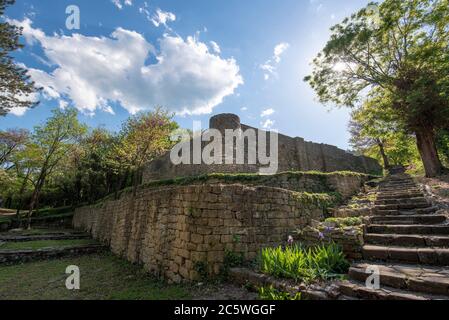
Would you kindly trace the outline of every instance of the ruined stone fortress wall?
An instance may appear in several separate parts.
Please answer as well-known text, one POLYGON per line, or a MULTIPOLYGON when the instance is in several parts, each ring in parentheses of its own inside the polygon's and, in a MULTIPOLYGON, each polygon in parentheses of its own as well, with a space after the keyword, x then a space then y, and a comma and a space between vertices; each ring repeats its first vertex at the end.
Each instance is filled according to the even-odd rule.
MULTIPOLYGON (((279 137, 278 159, 279 163, 278 172, 289 171, 310 171, 314 170, 324 172, 344 171, 343 170, 365 173, 381 173, 381 167, 375 159, 362 156, 356 156, 334 146, 324 144, 320 144, 306 141, 302 138, 293 138, 280 134, 279 137)), ((167 179, 178 177, 193 176, 213 172, 230 173, 240 172, 249 173, 257 173, 262 165, 258 164, 250 165, 247 161, 247 145, 245 145, 245 164, 241 165, 233 164, 234 165, 219 164, 207 165, 203 164, 175 165, 170 161, 170 152, 147 165, 144 171, 144 183, 154 180, 167 179)), ((211 118, 210 123, 210 128, 219 130, 224 133, 225 129, 241 129, 244 131, 248 129, 256 129, 240 123, 239 116, 232 114, 222 114, 211 118)), ((270 146, 268 134, 267 136, 267 146, 270 146)))
POLYGON ((100 204, 76 209, 73 221, 74 227, 90 232, 95 238, 109 245, 114 253, 136 263, 141 263, 149 271, 174 282, 185 280, 199 280, 199 270, 204 270, 210 274, 218 274, 224 263, 226 252, 241 253, 247 259, 253 259, 263 247, 278 245, 284 243, 295 230, 310 225, 312 220, 321 220, 325 217, 326 209, 332 201, 332 197, 324 193, 312 194, 293 191, 285 188, 293 187, 299 191, 303 188, 307 190, 318 188, 324 192, 332 190, 341 194, 349 195, 358 192, 366 177, 362 175, 330 175, 326 178, 328 183, 321 184, 324 180, 323 176, 317 175, 296 176, 292 180, 282 175, 260 183, 277 185, 283 188, 261 185, 257 186, 238 183, 227 184, 207 182, 202 184, 181 186, 177 185, 139 188, 135 196, 130 193, 123 193, 120 199, 104 201, 100 204))

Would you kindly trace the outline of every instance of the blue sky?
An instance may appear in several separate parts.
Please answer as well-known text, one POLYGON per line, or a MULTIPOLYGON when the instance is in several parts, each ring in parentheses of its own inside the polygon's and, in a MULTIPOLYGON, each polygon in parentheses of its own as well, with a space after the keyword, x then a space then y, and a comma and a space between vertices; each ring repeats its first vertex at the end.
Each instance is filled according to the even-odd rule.
POLYGON ((39 107, 24 113, 19 110, 0 120, 0 128, 17 127, 31 128, 48 117, 52 108, 71 105, 80 109, 80 119, 92 127, 103 126, 112 130, 118 130, 122 121, 134 112, 161 105, 179 113, 175 118, 182 126, 191 128, 193 120, 201 120, 205 126, 212 115, 227 112, 239 114, 243 123, 258 127, 274 128, 287 135, 304 137, 306 140, 336 145, 348 149, 347 123, 349 118, 347 109, 330 108, 318 104, 313 90, 301 79, 311 71, 310 61, 325 44, 329 36, 329 28, 369 2, 360 0, 258 0, 252 1, 230 0, 225 1, 209 0, 94 0, 37 0, 33 1, 17 0, 15 5, 7 9, 6 16, 12 22, 25 27, 23 41, 27 46, 15 55, 18 61, 28 67, 33 78, 45 89, 39 107), (80 30, 66 29, 66 8, 71 4, 80 8, 80 30))

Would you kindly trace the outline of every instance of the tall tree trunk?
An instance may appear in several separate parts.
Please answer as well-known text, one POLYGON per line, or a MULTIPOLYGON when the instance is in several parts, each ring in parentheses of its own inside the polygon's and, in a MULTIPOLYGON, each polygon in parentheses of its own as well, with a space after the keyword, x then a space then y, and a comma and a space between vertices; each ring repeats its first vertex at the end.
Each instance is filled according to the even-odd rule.
POLYGON ((384 166, 384 167, 387 171, 390 167, 390 165, 388 157, 386 154, 385 150, 384 143, 381 139, 377 139, 376 141, 378 145, 380 152, 381 155, 383 160, 384 166))
POLYGON ((16 220, 17 227, 20 227, 20 210, 22 209, 23 201, 23 194, 25 191, 27 183, 27 180, 30 174, 30 169, 27 169, 27 173, 24 179, 23 180, 19 193, 19 201, 17 207, 15 220, 16 220))
POLYGON ((31 229, 31 219, 33 211, 37 206, 38 205, 40 192, 44 184, 45 180, 45 176, 41 176, 41 180, 40 178, 36 184, 36 185, 31 198, 29 209, 27 217, 27 223, 26 227, 27 229, 31 229))
POLYGON ((434 177, 440 175, 442 172, 443 167, 441 162, 439 158, 438 152, 436 146, 436 140, 435 134, 432 128, 424 128, 420 130, 417 130, 416 134, 417 142, 417 146, 424 165, 425 171, 427 177, 434 177))
POLYGON ((26 229, 31 229, 31 221, 32 213, 37 203, 38 195, 38 189, 37 186, 33 192, 30 203, 28 215, 27 216, 26 229))

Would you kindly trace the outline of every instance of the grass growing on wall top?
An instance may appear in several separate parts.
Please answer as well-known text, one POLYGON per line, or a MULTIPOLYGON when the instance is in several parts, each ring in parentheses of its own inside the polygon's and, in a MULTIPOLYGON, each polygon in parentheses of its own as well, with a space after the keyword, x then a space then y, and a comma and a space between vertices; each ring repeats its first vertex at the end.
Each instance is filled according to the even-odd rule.
MULTIPOLYGON (((279 178, 284 178, 288 179, 305 177, 318 178, 323 186, 324 195, 328 194, 335 197, 331 202, 335 203, 335 198, 341 197, 328 185, 327 178, 333 176, 347 176, 364 177, 368 178, 367 174, 349 171, 324 172, 316 171, 287 171, 272 175, 261 175, 257 173, 216 173, 204 174, 196 176, 182 177, 170 179, 152 181, 139 186, 140 190, 144 189, 171 186, 182 186, 205 183, 211 182, 234 183, 261 183, 273 181, 279 178)), ((93 205, 96 207, 101 207, 106 200, 115 200, 119 199, 123 196, 132 193, 132 187, 129 187, 118 192, 117 199, 113 193, 98 201, 93 205)))

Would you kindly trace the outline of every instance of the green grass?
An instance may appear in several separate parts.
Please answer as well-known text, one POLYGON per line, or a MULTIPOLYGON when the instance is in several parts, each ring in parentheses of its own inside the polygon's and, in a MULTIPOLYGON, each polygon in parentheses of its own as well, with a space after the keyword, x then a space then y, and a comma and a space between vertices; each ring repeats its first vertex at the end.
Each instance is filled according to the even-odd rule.
POLYGON ((300 246, 293 246, 284 248, 280 247, 274 248, 266 248, 262 250, 260 261, 260 268, 262 272, 276 277, 292 279, 296 281, 309 282, 337 277, 347 272, 350 264, 347 262, 341 249, 338 245, 334 244, 324 245, 311 248, 304 248, 300 246))
POLYGON ((179 285, 169 285, 154 278, 145 273, 141 267, 133 265, 108 253, 87 255, 81 257, 35 262, 11 266, 0 266, 0 300, 15 300, 19 299, 30 300, 39 300, 43 299, 56 300, 144 300, 191 299, 191 294, 188 287, 179 285), (65 288, 65 281, 68 275, 65 274, 66 266, 75 265, 80 268, 80 290, 71 291, 65 288))
POLYGON ((276 301, 281 300, 302 300, 302 294, 300 293, 293 294, 286 292, 280 291, 274 288, 273 289, 273 285, 268 287, 260 287, 258 291, 259 293, 259 298, 262 300, 276 301))
POLYGON ((24 242, 8 242, 0 245, 0 250, 16 250, 33 249, 33 250, 52 247, 59 247, 57 248, 63 247, 81 245, 85 245, 98 243, 96 241, 89 239, 74 239, 72 240, 44 240, 24 242))

